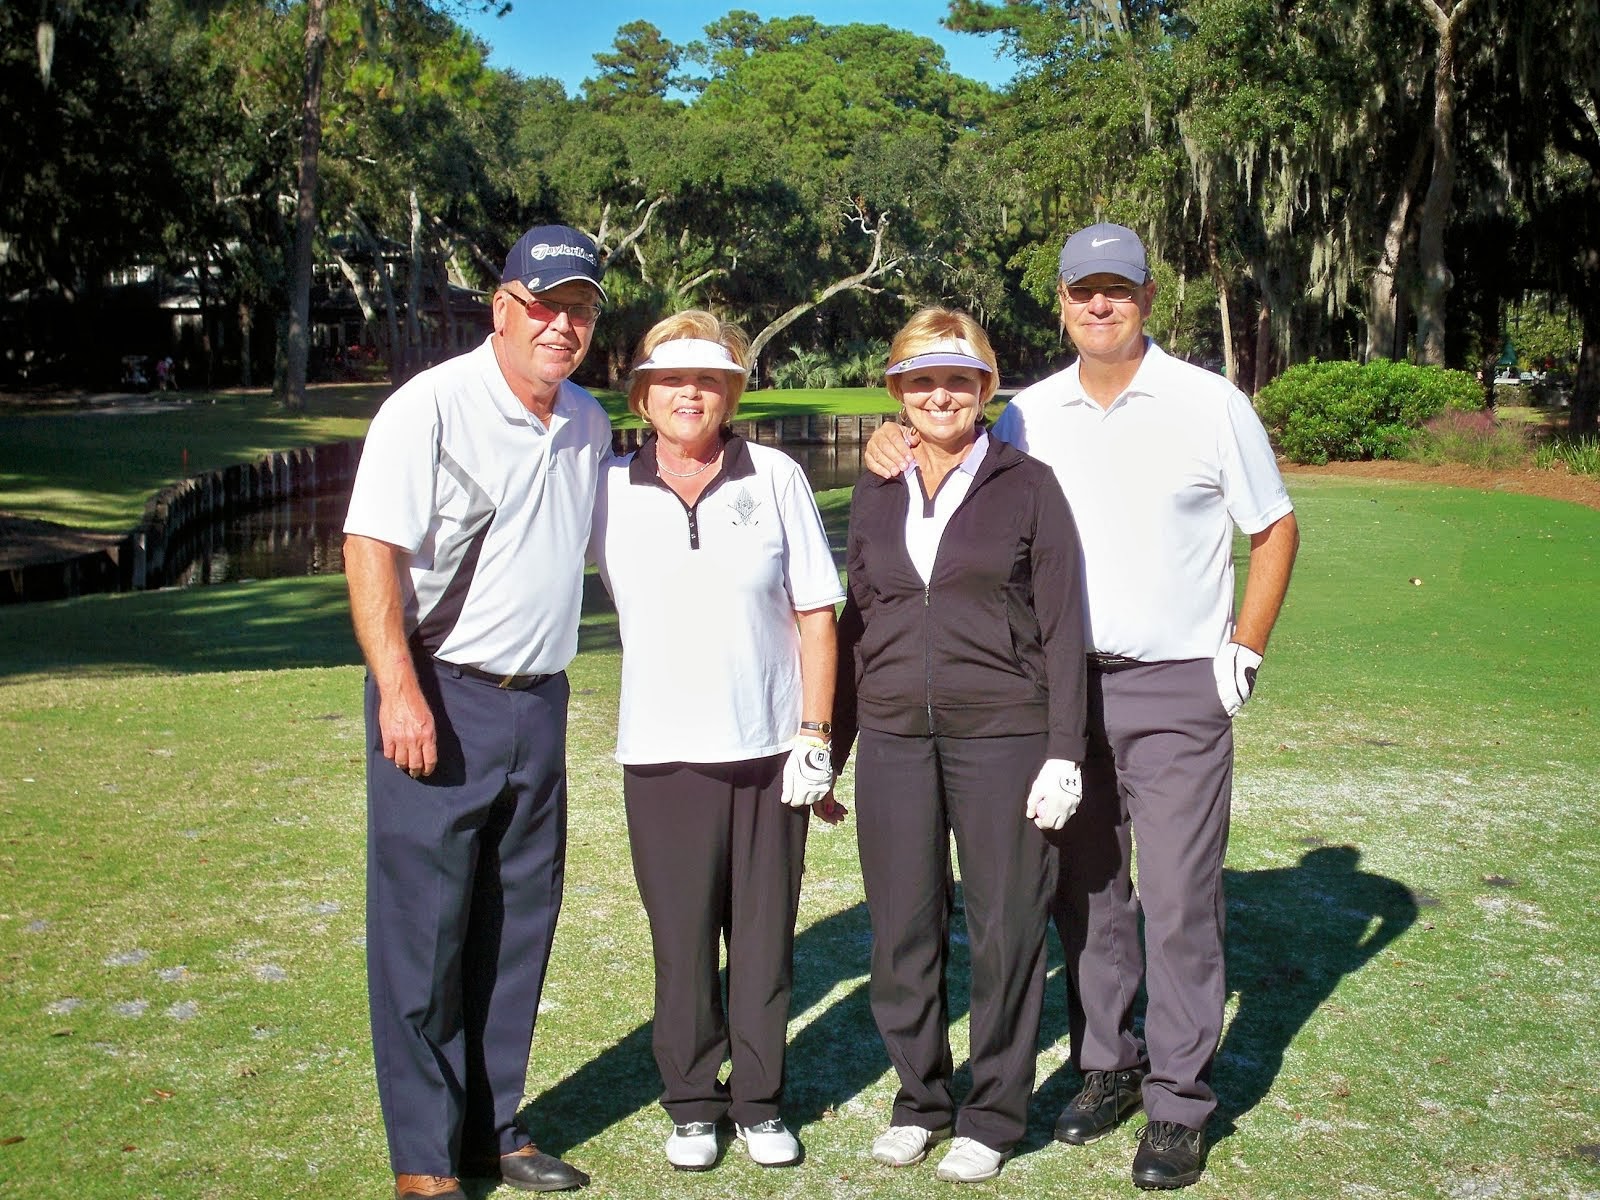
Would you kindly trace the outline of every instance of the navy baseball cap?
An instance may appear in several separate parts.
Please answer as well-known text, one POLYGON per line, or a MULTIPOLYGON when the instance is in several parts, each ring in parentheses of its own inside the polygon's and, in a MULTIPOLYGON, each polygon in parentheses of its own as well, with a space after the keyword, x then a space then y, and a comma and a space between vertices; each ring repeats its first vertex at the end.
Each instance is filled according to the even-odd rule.
POLYGON ((1099 223, 1078 231, 1068 238, 1060 254, 1060 278, 1063 283, 1071 284, 1084 277, 1099 273, 1114 274, 1136 285, 1144 285, 1150 276, 1145 249, 1138 235, 1127 227, 1110 223, 1099 223))
POLYGON ((546 291, 571 280, 582 280, 591 284, 598 290, 602 299, 607 299, 601 280, 604 270, 595 242, 577 230, 563 225, 547 225, 529 229, 513 246, 505 262, 500 283, 520 282, 531 294, 546 291))

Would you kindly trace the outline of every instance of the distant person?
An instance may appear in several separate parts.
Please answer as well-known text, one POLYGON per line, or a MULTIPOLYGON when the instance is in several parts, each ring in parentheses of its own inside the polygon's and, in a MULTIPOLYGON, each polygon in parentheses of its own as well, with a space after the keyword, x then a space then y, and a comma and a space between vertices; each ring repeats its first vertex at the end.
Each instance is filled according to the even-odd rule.
POLYGON ((705 1170, 717 1162, 726 1119, 754 1162, 770 1168, 798 1163, 803 1149, 781 1116, 794 935, 810 810, 837 821, 829 754, 836 654, 834 606, 844 595, 813 494, 798 464, 777 449, 749 443, 728 428, 746 382, 748 344, 742 332, 708 312, 689 310, 659 321, 641 340, 628 390, 629 406, 651 429, 639 450, 607 468, 598 498, 594 542, 598 566, 617 607, 623 646, 618 742, 633 867, 650 926, 656 975, 652 1047, 663 1082, 662 1105, 675 1123, 664 1153, 676 1170, 705 1170), (727 947, 726 998, 718 968, 723 941, 727 947))
POLYGON ((523 1103, 530 1046, 562 896, 566 842, 566 667, 576 652, 583 572, 597 484, 610 452, 611 424, 596 400, 567 380, 587 354, 605 296, 597 247, 579 231, 560 225, 531 228, 512 248, 493 298, 493 331, 481 346, 414 377, 386 400, 369 429, 346 521, 345 561, 356 633, 367 663, 368 967, 375 1064, 397 1196, 464 1199, 459 1176, 489 1176, 526 1190, 551 1191, 582 1187, 589 1176, 535 1147, 514 1120, 523 1103))
POLYGON ((848 544, 848 598, 841 622, 841 678, 836 762, 842 764, 859 727, 855 792, 860 857, 872 930, 870 1006, 900 1083, 889 1126, 872 1144, 872 1158, 892 1168, 916 1166, 935 1143, 956 1135, 935 1172, 942 1181, 977 1182, 993 1178, 1023 1137, 1033 1084, 1045 978, 1045 939, 1055 868, 1054 853, 1042 830, 1061 828, 1079 803, 1086 728, 1084 625, 1078 539, 1066 501, 1051 469, 984 431, 982 412, 998 385, 996 358, 982 327, 966 313, 933 307, 916 313, 892 341, 886 385, 918 439, 904 481, 863 474, 853 493, 848 544), (959 858, 971 959, 970 1090, 956 1112, 946 996, 953 889, 949 859, 952 835, 959 858))
MULTIPOLYGON (((1290 580, 1299 541, 1296 520, 1264 430, 1247 397, 1221 377, 1168 356, 1144 332, 1156 290, 1141 240, 1126 226, 1099 223, 1072 234, 1060 254, 1058 288, 1062 325, 1080 355, 1067 369, 1019 393, 999 419, 993 436, 1050 463, 1066 494, 1081 536, 1088 603, 1090 737, 1082 806, 1058 834, 1059 872, 1053 912, 1066 953, 1072 1055, 1085 1084, 1057 1121, 1056 1138, 1077 1145, 1102 1137, 1142 1105, 1149 1114, 1131 1170, 1136 1187, 1166 1189, 1191 1185, 1204 1173, 1206 1125, 1218 1102, 1210 1084, 1225 1002, 1222 875, 1229 825, 1233 763, 1232 719, 1250 696, 1290 580), (1237 526, 1250 540, 1250 564, 1242 601, 1235 615, 1232 535, 1237 526), (1133 1033, 1134 1003, 1143 982, 1148 998, 1143 1039, 1133 1033), (1137 895, 1130 876, 1135 841, 1140 865, 1137 895)), ((883 474, 900 469, 909 458, 897 433, 886 425, 869 445, 865 461, 883 474)))

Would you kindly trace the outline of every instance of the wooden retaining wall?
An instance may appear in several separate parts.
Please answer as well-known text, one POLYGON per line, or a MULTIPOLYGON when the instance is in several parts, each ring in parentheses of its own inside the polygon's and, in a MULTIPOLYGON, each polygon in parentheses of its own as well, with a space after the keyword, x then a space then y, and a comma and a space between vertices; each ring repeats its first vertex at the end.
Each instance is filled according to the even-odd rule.
POLYGON ((111 547, 53 562, 35 564, 0 572, 0 603, 62 599, 91 593, 139 590, 169 585, 185 565, 177 551, 197 529, 232 515, 278 504, 288 499, 347 489, 353 480, 362 442, 348 442, 274 452, 252 463, 238 464, 192 476, 162 490, 148 502, 139 525, 111 547))
MULTIPOLYGON (((848 416, 811 415, 751 421, 735 420, 731 426, 734 433, 748 441, 795 446, 853 445, 866 442, 880 425, 894 419, 894 414, 848 416)), ((615 430, 612 447, 619 454, 635 451, 648 433, 647 429, 615 430)))
MULTIPOLYGON (((352 484, 362 442, 347 442, 275 452, 251 464, 239 464, 193 476, 164 489, 149 501, 139 526, 111 547, 57 561, 0 571, 0 603, 66 599, 92 593, 140 590, 171 585, 186 564, 179 553, 196 530, 223 518, 298 497, 338 492, 352 484)), ((811 415, 732 423, 735 434, 762 444, 804 445, 854 445, 864 442, 893 414, 846 416, 811 415)), ((616 430, 612 445, 619 454, 636 449, 647 430, 616 430)))

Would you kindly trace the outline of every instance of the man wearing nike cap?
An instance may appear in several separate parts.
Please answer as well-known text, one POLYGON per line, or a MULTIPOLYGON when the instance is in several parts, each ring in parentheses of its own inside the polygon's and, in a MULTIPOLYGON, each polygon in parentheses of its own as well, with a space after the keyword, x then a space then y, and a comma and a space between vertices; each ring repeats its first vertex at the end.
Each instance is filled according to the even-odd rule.
MULTIPOLYGON (((1081 1145, 1106 1134, 1142 1105, 1148 1114, 1131 1175, 1140 1188, 1180 1188, 1199 1180, 1205 1161, 1205 1124, 1217 1105, 1210 1078, 1225 1005, 1222 874, 1231 802, 1234 715, 1248 698, 1288 586, 1300 535, 1269 441, 1247 397, 1223 378, 1168 356, 1143 332, 1156 289, 1139 235, 1121 225, 1097 224, 1072 234, 1061 251, 1058 288, 1063 328, 1080 355, 1068 368, 1020 392, 997 421, 993 434, 1052 466, 1067 497, 1082 540, 1089 653, 1089 743, 1080 808, 1053 837, 1061 855, 1053 913, 1066 952, 1072 1056, 1085 1084, 1056 1122, 1056 1139, 1081 1145), (1231 538, 1237 526, 1251 541, 1244 597, 1235 614, 1231 538), (1132 1030, 1133 1009, 1142 976, 1148 1000, 1142 1041, 1132 1030), (1139 893, 1131 883, 1132 841, 1139 851, 1139 893), (1140 909, 1145 919, 1143 956, 1138 942, 1140 909)), ((876 436, 867 463, 882 474, 905 459, 893 433, 876 436)))
POLYGON ((576 651, 584 563, 601 465, 610 458, 611 424, 596 400, 567 380, 586 355, 605 296, 598 248, 578 230, 557 225, 532 228, 512 247, 493 298, 493 331, 481 346, 417 375, 387 399, 369 428, 346 520, 345 562, 355 631, 366 660, 368 844, 367 955, 375 1065, 397 1196, 465 1200, 459 1176, 486 1176, 526 1190, 553 1191, 584 1186, 587 1175, 535 1147, 513 1121, 523 1101, 531 1039, 562 894, 566 832, 565 740, 568 687, 564 669, 576 651))

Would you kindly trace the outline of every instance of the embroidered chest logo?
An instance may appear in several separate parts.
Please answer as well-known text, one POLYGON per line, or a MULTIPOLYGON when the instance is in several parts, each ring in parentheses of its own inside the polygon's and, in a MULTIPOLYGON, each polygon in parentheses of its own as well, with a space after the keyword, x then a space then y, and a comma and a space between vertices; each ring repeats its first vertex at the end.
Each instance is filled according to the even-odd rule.
POLYGON ((728 502, 728 507, 733 516, 735 525, 744 526, 753 526, 760 523, 756 515, 759 503, 750 493, 747 487, 741 486, 739 493, 728 502))

